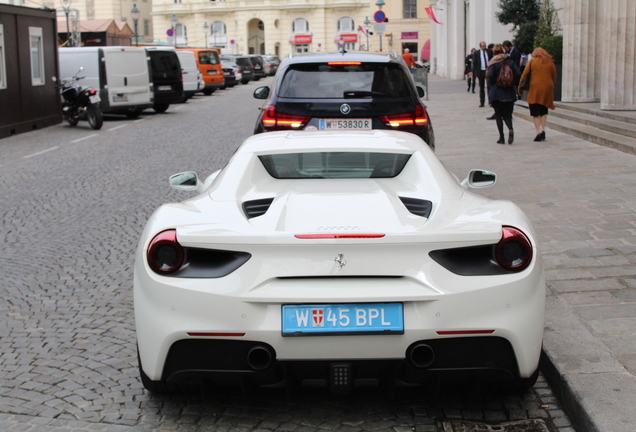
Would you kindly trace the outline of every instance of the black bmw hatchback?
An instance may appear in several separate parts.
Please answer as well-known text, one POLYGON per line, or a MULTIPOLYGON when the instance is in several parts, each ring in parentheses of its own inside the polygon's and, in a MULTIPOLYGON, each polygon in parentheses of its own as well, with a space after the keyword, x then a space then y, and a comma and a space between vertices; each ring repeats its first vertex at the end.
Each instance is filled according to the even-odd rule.
POLYGON ((272 88, 267 86, 256 88, 254 98, 265 100, 255 126, 254 133, 284 130, 356 130, 389 129, 410 132, 420 136, 433 150, 435 146, 433 128, 425 106, 421 100, 425 91, 416 85, 401 56, 393 55, 351 52, 300 55, 283 59, 272 88))

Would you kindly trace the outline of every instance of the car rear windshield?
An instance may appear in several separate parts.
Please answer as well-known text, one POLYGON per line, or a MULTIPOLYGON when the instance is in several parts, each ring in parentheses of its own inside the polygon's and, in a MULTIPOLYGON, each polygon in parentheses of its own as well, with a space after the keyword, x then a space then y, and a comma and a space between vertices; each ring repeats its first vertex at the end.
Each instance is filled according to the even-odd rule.
POLYGON ((219 57, 216 51, 199 51, 198 56, 199 54, 199 63, 203 65, 215 65, 220 63, 219 57))
POLYGON ((153 72, 158 73, 176 73, 181 71, 180 63, 176 54, 173 52, 152 51, 154 52, 150 52, 150 59, 153 71, 153 72))
POLYGON ((408 98, 411 94, 411 85, 405 72, 398 64, 391 63, 337 62, 327 63, 299 64, 290 65, 282 81, 278 95, 285 98, 309 98, 313 99, 334 98, 408 98), (340 63, 354 63, 352 64, 338 64, 340 63))
POLYGON ((411 154, 355 152, 310 152, 306 153, 294 153, 267 155, 261 155, 259 158, 270 175, 277 179, 310 179, 315 178, 338 179, 381 178, 393 178, 401 172, 409 158, 411 154))

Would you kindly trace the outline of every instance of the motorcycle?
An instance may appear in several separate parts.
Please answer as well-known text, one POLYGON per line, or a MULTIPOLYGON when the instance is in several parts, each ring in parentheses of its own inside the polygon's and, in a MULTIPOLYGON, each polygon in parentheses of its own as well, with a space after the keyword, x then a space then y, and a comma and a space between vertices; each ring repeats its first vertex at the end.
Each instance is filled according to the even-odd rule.
POLYGON ((69 80, 65 80, 60 84, 62 99, 62 111, 64 119, 68 122, 70 126, 76 126, 80 120, 87 120, 92 129, 99 130, 103 124, 103 116, 99 104, 101 100, 97 91, 90 87, 83 88, 75 82, 84 78, 77 75, 82 72, 84 68, 80 67, 79 71, 69 80))

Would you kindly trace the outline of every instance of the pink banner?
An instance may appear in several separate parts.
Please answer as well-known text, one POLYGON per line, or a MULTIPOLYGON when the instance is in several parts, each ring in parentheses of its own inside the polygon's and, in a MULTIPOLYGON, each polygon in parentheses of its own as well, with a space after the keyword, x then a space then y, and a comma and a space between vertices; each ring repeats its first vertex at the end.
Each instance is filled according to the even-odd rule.
POLYGON ((442 23, 439 22, 436 17, 433 7, 427 7, 425 9, 430 19, 436 23, 441 25, 442 23))

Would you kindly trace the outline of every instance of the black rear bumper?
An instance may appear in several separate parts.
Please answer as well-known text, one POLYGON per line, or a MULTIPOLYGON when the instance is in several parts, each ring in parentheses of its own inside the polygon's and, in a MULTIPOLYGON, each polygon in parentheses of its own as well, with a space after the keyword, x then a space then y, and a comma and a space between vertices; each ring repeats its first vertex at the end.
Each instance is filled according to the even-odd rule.
POLYGON ((269 345, 256 341, 197 339, 182 340, 173 344, 168 355, 163 374, 164 381, 169 383, 194 385, 205 382, 221 385, 243 385, 247 382, 256 385, 272 386, 292 382, 296 385, 312 387, 329 387, 332 381, 334 366, 343 366, 350 373, 350 387, 366 387, 388 383, 421 384, 441 379, 445 382, 467 383, 475 379, 491 382, 519 380, 518 367, 512 346, 507 340, 499 337, 464 337, 458 338, 423 340, 412 344, 402 358, 384 359, 289 360, 285 361, 277 360, 275 350, 269 345), (426 347, 425 360, 414 354, 414 347, 426 347), (259 351, 260 356, 254 355, 255 349, 259 351))

